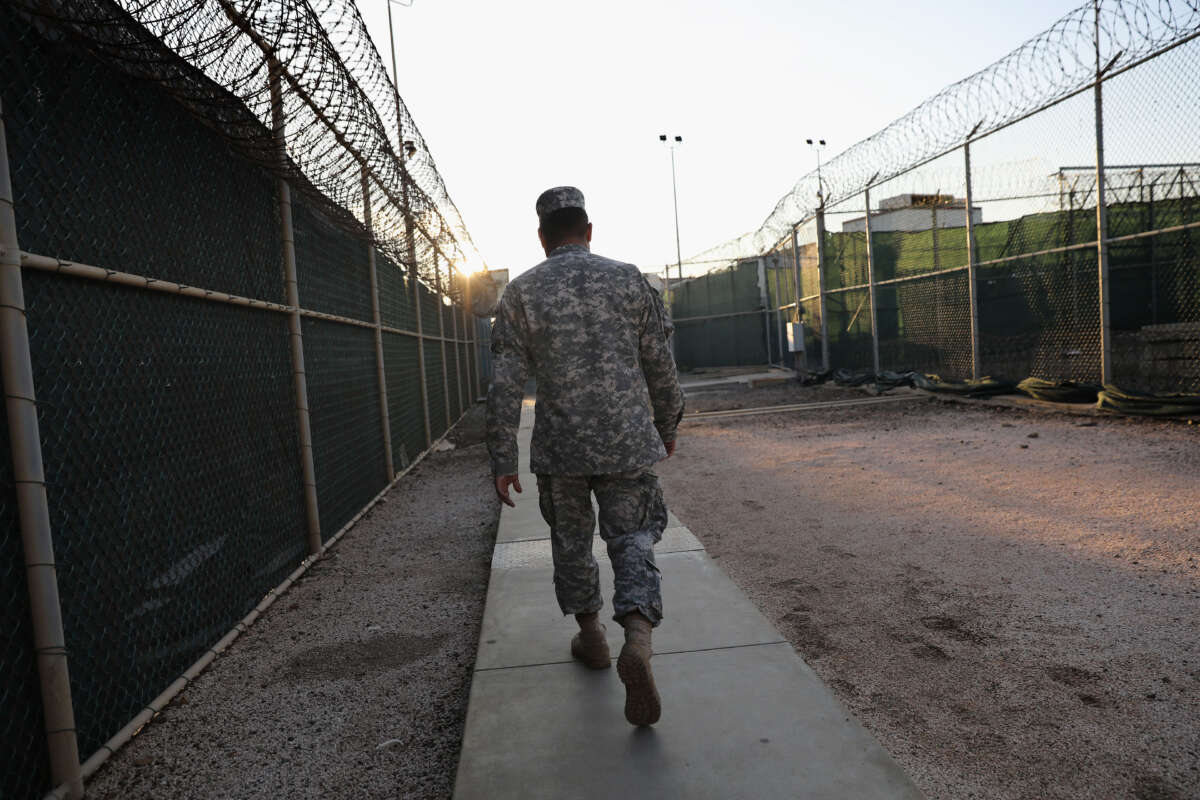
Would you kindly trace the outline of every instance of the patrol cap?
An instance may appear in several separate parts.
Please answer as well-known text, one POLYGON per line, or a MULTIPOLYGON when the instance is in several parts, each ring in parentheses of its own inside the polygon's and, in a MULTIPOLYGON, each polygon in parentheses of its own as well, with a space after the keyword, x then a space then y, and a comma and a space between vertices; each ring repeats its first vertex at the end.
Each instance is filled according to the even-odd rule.
POLYGON ((536 202, 536 210, 539 220, 546 215, 565 208, 574 208, 585 209, 583 193, 577 188, 570 186, 561 186, 546 190, 539 196, 536 202))

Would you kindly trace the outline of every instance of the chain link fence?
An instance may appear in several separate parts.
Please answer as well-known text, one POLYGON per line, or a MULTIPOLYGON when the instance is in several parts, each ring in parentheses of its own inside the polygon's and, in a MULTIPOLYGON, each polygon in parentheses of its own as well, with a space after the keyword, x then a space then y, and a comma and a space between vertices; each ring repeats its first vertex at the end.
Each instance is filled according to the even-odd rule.
MULTIPOLYGON (((23 295, 25 340, 7 333, 4 360, 23 349, 36 397, 36 428, 24 427, 0 409, 0 568, 3 638, 0 642, 0 795, 8 799, 77 794, 77 778, 89 776, 159 697, 363 510, 466 411, 486 386, 487 372, 461 266, 473 248, 421 141, 404 157, 415 128, 387 79, 365 52, 352 4, 279 6, 303 31, 271 40, 266 22, 229 3, 29 3, 0 9, 0 250, 23 295), (33 443, 43 465, 51 564, 30 556, 38 533, 10 431, 33 443), (305 96, 320 65, 286 53, 306 47, 329 67, 350 47, 338 85, 360 106, 353 121, 336 95, 305 96), (238 64, 204 62, 195 49, 210 36, 239 39, 238 64), (42 701, 68 664, 69 684, 50 707, 42 701), (183 27, 156 30, 170 10, 183 27), (264 109, 273 84, 278 102, 264 109)), ((3 301, 20 318, 20 293, 3 301)))
MULTIPOLYGON (((1151 393, 1200 393, 1200 129, 1194 123, 1200 98, 1200 5, 1193 0, 1105 0, 1086 4, 987 69, 952 85, 907 115, 800 179, 759 230, 704 252, 685 265, 694 275, 673 287, 675 317, 693 314, 692 297, 758 258, 790 274, 764 305, 749 297, 726 313, 743 315, 767 306, 781 332, 784 318, 802 322, 805 348, 790 360, 780 332, 759 362, 818 369, 921 371, 957 380, 992 376, 1100 383, 1151 393)), ((685 327, 681 353, 713 350, 685 327)), ((705 335, 728 336, 711 325, 705 335)))

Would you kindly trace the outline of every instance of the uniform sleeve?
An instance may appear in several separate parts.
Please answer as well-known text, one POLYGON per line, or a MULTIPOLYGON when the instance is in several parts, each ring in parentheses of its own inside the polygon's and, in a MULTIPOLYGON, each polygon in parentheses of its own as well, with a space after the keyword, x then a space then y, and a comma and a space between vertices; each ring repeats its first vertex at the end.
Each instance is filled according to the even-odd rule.
POLYGON ((518 470, 518 452, 517 433, 525 386, 529 373, 529 362, 524 329, 524 318, 520 308, 518 293, 511 288, 504 294, 498 307, 491 334, 493 378, 488 394, 486 420, 486 437, 494 476, 517 474, 518 470))
POLYGON ((684 402, 671 349, 670 336, 674 328, 659 295, 643 277, 642 282, 645 303, 640 332, 640 357, 642 370, 648 387, 654 415, 654 423, 663 442, 668 443, 674 441, 677 427, 683 414, 684 402))

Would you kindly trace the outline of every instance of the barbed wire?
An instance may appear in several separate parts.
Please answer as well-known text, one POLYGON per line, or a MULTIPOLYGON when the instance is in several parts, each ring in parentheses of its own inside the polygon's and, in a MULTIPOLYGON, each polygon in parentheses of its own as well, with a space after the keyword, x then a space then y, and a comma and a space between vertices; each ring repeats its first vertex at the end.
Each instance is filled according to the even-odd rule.
POLYGON ((74 38, 131 74, 158 83, 253 162, 285 177, 312 200, 324 205, 334 219, 362 234, 363 204, 359 174, 364 168, 386 202, 373 202, 373 232, 380 249, 399 264, 413 259, 430 275, 436 255, 442 263, 483 263, 421 133, 391 80, 353 0, 17 0, 16 4, 54 31, 74 38), (271 69, 282 78, 288 166, 281 165, 271 131, 271 69), (406 208, 420 234, 410 244, 405 223, 406 208))
POLYGON ((690 264, 725 262, 757 256, 775 248, 790 233, 792 226, 816 214, 818 189, 822 188, 827 206, 854 197, 868 187, 896 177, 963 145, 966 141, 995 132, 1080 91, 1095 82, 1097 67, 1096 31, 1099 35, 1099 64, 1106 76, 1200 34, 1200 0, 1104 0, 1088 3, 1062 17, 1054 25, 979 72, 950 85, 880 131, 854 145, 821 166, 820 185, 816 170, 800 177, 759 228, 684 260, 690 264))

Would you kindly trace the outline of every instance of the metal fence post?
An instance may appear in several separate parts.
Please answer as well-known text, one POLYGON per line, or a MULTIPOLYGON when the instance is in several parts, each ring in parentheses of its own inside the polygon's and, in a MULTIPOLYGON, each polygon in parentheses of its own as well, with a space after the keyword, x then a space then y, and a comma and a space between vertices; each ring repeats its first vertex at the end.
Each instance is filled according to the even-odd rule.
POLYGON ((1109 274, 1108 219, 1106 202, 1102 87, 1103 75, 1100 59, 1100 0, 1094 0, 1094 34, 1096 73, 1094 92, 1095 114, 1097 213, 1097 240, 1101 358, 1101 384, 1111 384, 1113 377, 1110 290, 1109 274))
POLYGON ((438 333, 441 356, 441 361, 443 385, 443 393, 446 423, 448 429, 453 423, 450 405, 448 371, 444 323, 444 306, 440 274, 440 269, 438 252, 435 247, 433 251, 434 269, 434 277, 438 314, 438 333))
MULTIPOLYGON (((793 256, 794 301, 795 305, 795 319, 798 323, 802 319, 801 294, 801 280, 800 257, 798 239, 798 224, 793 224, 791 230, 791 240, 793 256)), ((793 352, 793 367, 798 373, 802 368, 797 353, 793 352)))
POLYGON ((464 412, 468 409, 475 399, 474 381, 474 356, 472 340, 473 332, 471 323, 470 302, 471 295, 470 282, 470 274, 459 278, 461 301, 459 312, 464 348, 466 354, 465 375, 465 382, 467 393, 464 397, 464 412))
MULTIPOLYGON (((308 531, 307 540, 310 554, 318 554, 322 547, 319 512, 316 488, 301 323, 290 187, 284 178, 279 177, 276 181, 279 206, 285 275, 286 301, 293 311, 288 316, 296 410, 308 531)), ((287 170, 287 160, 284 113, 279 64, 271 58, 270 70, 271 107, 274 139, 280 170, 287 170)))
POLYGON ((391 482, 395 474, 392 448, 384 356, 382 338, 377 261, 373 237, 372 213, 368 171, 364 165, 361 171, 364 222, 367 232, 371 238, 368 243, 368 262, 374 330, 378 389, 381 415, 381 429, 384 445, 387 481, 391 482))
POLYGON ((784 347, 785 337, 785 332, 780 308, 782 295, 780 279, 780 260, 778 255, 774 255, 772 259, 772 271, 774 282, 774 304, 773 312, 775 316, 777 339, 779 346, 779 364, 782 369, 785 363, 784 347))
POLYGON ((768 365, 772 363, 770 341, 770 329, 769 290, 766 275, 765 260, 760 256, 757 260, 757 271, 760 299, 763 309, 763 315, 766 358, 768 365))
POLYGON ((472 400, 475 401, 486 394, 487 386, 484 375, 484 355, 480 341, 480 332, 481 318, 476 315, 474 309, 474 294, 472 289, 468 306, 468 319, 470 323, 472 352, 474 369, 474 379, 472 400))
MULTIPOLYGON (((729 271, 730 286, 729 305, 730 309, 736 308, 737 298, 737 278, 736 274, 741 266, 741 262, 735 262, 729 271)), ((733 344, 734 360, 736 365, 740 365, 740 351, 738 337, 738 318, 730 318, 733 344)))
POLYGON ((473 296, 470 291, 470 286, 468 280, 467 293, 467 304, 464 313, 464 324, 467 328, 470 377, 470 390, 469 400, 472 405, 480 394, 482 381, 478 349, 477 320, 472 309, 473 296))
POLYGON ((973 191, 972 186, 972 172, 969 140, 963 146, 965 166, 965 186, 966 218, 965 229, 967 253, 967 263, 972 379, 977 380, 981 378, 981 365, 979 332, 977 256, 972 214, 973 191))
POLYGON ((448 280, 450 284, 449 288, 452 302, 451 307, 452 334, 456 368, 456 382, 459 400, 460 412, 464 411, 466 405, 463 390, 461 354, 461 343, 459 339, 459 318, 461 311, 461 305, 454 305, 455 284, 453 266, 448 263, 448 280))
POLYGON ((818 276, 817 280, 818 298, 818 312, 820 316, 820 330, 822 353, 822 368, 827 371, 831 369, 826 304, 826 265, 825 242, 826 235, 824 202, 823 199, 816 212, 816 248, 818 276))
POLYGON ((409 284, 411 288, 418 347, 419 392, 421 401, 426 449, 432 445, 432 441, 424 344, 423 320, 420 285, 417 263, 414 229, 410 202, 409 185, 410 178, 406 169, 401 174, 403 210, 408 259, 409 284))
POLYGON ((463 316, 468 346, 468 374, 470 386, 469 402, 473 404, 479 395, 481 382, 480 367, 477 340, 477 323, 473 308, 472 280, 468 274, 464 288, 464 307, 463 316))
POLYGON ((868 187, 864 189, 865 213, 864 222, 865 230, 867 267, 868 273, 870 312, 870 318, 872 337, 873 369, 877 375, 880 371, 879 337, 876 298, 876 279, 873 261, 871 239, 870 214, 870 195, 868 187))
POLYGON ((17 235, 3 113, 0 106, 0 360, 13 466, 14 489, 17 501, 30 607, 34 649, 38 669, 51 778, 55 786, 65 786, 71 799, 83 798, 83 787, 48 506, 24 298, 19 245, 17 235))

